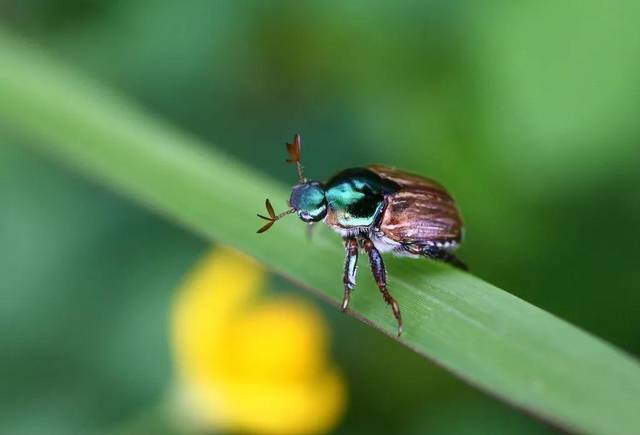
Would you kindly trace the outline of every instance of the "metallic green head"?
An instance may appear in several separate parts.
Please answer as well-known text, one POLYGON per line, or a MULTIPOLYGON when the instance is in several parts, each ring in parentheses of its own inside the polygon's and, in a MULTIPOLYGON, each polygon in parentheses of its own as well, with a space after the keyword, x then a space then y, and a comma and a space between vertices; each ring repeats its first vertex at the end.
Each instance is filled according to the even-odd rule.
POLYGON ((294 186, 289 202, 290 205, 304 222, 317 222, 322 220, 326 216, 328 207, 324 187, 320 182, 310 181, 294 186))

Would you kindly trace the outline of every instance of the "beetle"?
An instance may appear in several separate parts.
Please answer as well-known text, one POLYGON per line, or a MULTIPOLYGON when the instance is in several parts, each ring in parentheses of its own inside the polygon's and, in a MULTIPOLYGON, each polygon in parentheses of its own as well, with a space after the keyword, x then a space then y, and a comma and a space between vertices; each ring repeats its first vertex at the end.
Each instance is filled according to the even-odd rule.
POLYGON ((379 165, 346 169, 333 176, 325 183, 309 180, 304 177, 301 161, 301 137, 296 133, 292 142, 286 145, 290 158, 286 161, 297 166, 299 183, 293 187, 289 202, 290 209, 277 216, 268 198, 265 205, 269 216, 257 215, 268 222, 257 233, 263 233, 271 228, 275 222, 287 215, 296 213, 301 220, 311 225, 322 221, 342 236, 345 245, 346 255, 343 278, 344 294, 341 307, 344 312, 348 309, 351 293, 355 287, 359 249, 367 253, 375 281, 385 301, 391 308, 398 325, 398 337, 402 332, 403 324, 399 306, 388 290, 386 270, 381 253, 390 252, 397 255, 418 258, 423 257, 447 263, 465 271, 468 267, 452 253, 461 244, 463 235, 463 221, 455 201, 442 185, 433 180, 390 167, 379 165))

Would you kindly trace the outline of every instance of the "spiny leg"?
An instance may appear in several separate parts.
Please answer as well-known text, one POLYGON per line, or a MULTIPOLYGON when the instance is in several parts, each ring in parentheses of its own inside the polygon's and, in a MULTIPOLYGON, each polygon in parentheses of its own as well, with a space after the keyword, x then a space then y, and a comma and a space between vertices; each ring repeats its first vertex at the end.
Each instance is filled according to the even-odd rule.
POLYGON ((341 308, 344 312, 348 307, 351 292, 355 286, 358 257, 358 242, 356 238, 345 238, 346 257, 344 271, 344 276, 343 280, 344 284, 344 295, 341 308))
POLYGON ((378 287, 379 288, 386 303, 392 307, 393 314, 397 321, 398 325, 398 336, 400 336, 402 332, 402 320, 399 306, 395 299, 392 297, 387 288, 387 282, 386 269, 381 254, 376 248, 373 242, 369 239, 365 239, 363 243, 364 249, 368 254, 374 278, 378 287))
POLYGON ((468 266, 458 258, 454 255, 445 249, 438 247, 434 245, 426 245, 423 250, 423 254, 427 257, 431 259, 448 263, 455 267, 460 269, 466 271, 468 270, 468 266))

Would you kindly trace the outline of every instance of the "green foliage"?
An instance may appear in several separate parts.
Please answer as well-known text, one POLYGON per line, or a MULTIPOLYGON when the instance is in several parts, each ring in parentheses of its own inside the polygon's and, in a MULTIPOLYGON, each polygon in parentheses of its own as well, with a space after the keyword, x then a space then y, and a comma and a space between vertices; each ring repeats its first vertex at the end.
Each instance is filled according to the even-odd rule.
MULTIPOLYGON (((261 211, 267 194, 278 210, 284 206, 289 190, 284 186, 163 123, 127 101, 3 34, 0 40, 0 115, 10 129, 65 164, 69 164, 207 239, 236 246, 299 285, 314 290, 336 305, 341 300, 341 272, 343 252, 337 236, 321 230, 311 244, 306 240, 304 226, 294 218, 285 219, 262 237, 254 233, 261 224, 254 214, 261 211)), ((633 433, 640 425, 636 402, 640 394, 640 368, 635 360, 573 326, 473 276, 431 262, 389 258, 390 288, 402 307, 406 330, 400 341, 478 387, 547 420, 577 431, 604 433, 633 433)), ((396 322, 362 267, 358 287, 351 300, 355 316, 393 336, 396 322)))

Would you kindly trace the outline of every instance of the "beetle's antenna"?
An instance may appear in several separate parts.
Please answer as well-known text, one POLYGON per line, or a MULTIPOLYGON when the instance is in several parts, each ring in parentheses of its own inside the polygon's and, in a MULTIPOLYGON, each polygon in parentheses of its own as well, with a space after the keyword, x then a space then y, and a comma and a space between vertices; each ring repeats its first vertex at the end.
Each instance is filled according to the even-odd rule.
POLYGON ((275 222, 279 220, 287 215, 295 212, 295 209, 290 209, 278 215, 276 215, 272 206, 268 198, 265 203, 266 208, 269 215, 269 217, 258 214, 256 215, 260 218, 268 221, 268 223, 259 229, 256 233, 261 233, 265 232, 271 228, 275 222))
POLYGON ((288 143, 286 144, 290 159, 287 159, 287 162, 296 164, 300 183, 305 183, 306 181, 303 174, 303 169, 301 163, 301 139, 300 134, 295 133, 292 143, 288 143))

